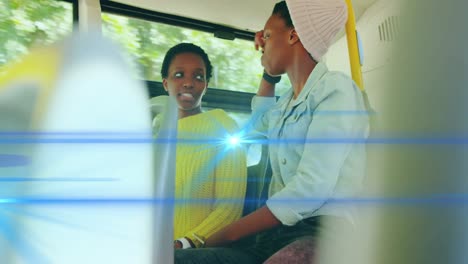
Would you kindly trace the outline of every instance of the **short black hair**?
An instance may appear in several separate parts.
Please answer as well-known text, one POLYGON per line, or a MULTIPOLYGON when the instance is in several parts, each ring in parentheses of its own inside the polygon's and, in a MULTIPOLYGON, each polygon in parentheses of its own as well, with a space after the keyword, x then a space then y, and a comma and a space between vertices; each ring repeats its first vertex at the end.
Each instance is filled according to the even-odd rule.
POLYGON ((284 21, 287 27, 294 28, 294 26, 290 15, 289 10, 285 1, 282 1, 275 4, 272 14, 273 15, 277 15, 281 17, 284 21))
POLYGON ((162 64, 161 73, 162 78, 167 78, 168 76, 169 67, 175 57, 176 56, 183 53, 192 53, 200 56, 204 62, 206 69, 206 78, 208 83, 212 76, 212 65, 207 55, 204 50, 200 47, 191 43, 181 43, 176 45, 169 49, 166 53, 162 64))

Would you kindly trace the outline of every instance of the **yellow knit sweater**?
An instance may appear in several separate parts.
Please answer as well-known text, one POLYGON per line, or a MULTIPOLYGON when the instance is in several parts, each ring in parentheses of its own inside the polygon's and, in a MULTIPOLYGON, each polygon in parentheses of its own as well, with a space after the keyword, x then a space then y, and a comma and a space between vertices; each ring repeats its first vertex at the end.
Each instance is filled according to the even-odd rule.
POLYGON ((245 150, 241 146, 233 147, 225 144, 225 138, 238 130, 237 125, 223 110, 218 109, 180 119, 178 123, 178 140, 176 158, 175 199, 176 198, 174 226, 174 239, 185 237, 190 238, 198 248, 201 244, 199 239, 204 240, 225 226, 240 218, 242 213, 246 186, 247 171, 245 150))

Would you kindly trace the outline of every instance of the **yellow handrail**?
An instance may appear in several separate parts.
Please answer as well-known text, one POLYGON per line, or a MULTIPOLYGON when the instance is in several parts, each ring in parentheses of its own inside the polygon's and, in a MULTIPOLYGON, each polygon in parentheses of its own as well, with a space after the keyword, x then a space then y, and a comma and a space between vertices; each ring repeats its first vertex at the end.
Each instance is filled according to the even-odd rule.
POLYGON ((356 31, 356 27, 355 16, 353 6, 351 0, 346 0, 348 7, 348 20, 346 24, 346 32, 348 48, 349 57, 350 61, 352 78, 361 90, 364 91, 364 86, 362 77, 361 66, 359 56, 359 51, 356 31))

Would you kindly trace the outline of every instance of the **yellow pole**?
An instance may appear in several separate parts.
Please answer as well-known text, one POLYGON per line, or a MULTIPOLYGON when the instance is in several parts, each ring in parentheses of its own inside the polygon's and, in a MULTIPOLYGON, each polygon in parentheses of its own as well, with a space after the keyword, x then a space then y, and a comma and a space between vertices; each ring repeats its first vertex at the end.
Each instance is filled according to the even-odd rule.
POLYGON ((364 91, 364 86, 363 82, 360 62, 359 55, 358 43, 357 39, 356 28, 355 16, 353 6, 351 0, 346 0, 348 7, 348 20, 346 24, 346 30, 348 50, 351 68, 352 77, 355 82, 362 91, 364 91))

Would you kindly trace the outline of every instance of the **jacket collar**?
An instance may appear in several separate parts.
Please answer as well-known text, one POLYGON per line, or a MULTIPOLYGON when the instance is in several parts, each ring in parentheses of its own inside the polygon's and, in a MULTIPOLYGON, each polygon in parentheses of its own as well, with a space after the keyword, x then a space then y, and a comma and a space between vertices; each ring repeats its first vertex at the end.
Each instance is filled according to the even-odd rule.
MULTIPOLYGON (((305 100, 319 80, 328 72, 328 69, 325 63, 321 62, 319 62, 314 68, 310 74, 304 86, 299 95, 296 99, 292 105, 293 106, 295 106, 305 100)), ((282 105, 289 102, 293 95, 293 91, 292 87, 278 100, 278 105, 282 105)))
POLYGON ((328 72, 328 69, 325 63, 321 62, 319 62, 312 71, 309 76, 303 88, 296 99, 293 105, 294 106, 301 102, 305 100, 312 90, 316 85, 321 78, 328 72))

